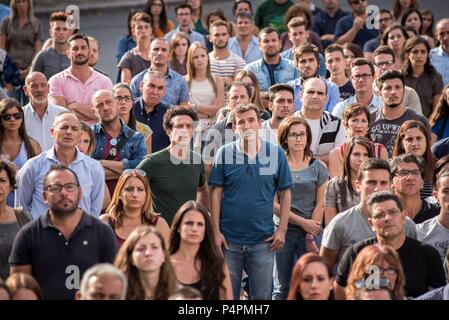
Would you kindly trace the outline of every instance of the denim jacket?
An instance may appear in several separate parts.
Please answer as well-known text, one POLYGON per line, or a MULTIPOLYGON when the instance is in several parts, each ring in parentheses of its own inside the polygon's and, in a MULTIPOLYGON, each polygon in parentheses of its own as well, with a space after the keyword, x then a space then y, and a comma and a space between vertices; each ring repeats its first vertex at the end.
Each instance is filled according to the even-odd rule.
MULTIPOLYGON (((120 135, 118 137, 118 141, 123 136, 129 139, 126 143, 120 150, 121 160, 124 165, 124 169, 134 169, 143 159, 143 158, 147 153, 146 145, 142 134, 133 130, 124 124, 122 120, 120 120, 122 127, 120 135)), ((99 160, 103 159, 103 151, 105 147, 106 141, 106 135, 101 124, 97 123, 92 126, 92 130, 94 135, 96 146, 92 156, 95 159, 99 160)))
MULTIPOLYGON (((299 72, 295 67, 292 61, 288 60, 289 59, 280 58, 280 62, 278 66, 274 69, 274 76, 276 84, 281 83, 286 83, 299 77, 299 72)), ((245 70, 250 71, 254 73, 260 85, 261 91, 267 91, 271 84, 269 73, 263 58, 246 65, 245 70)))

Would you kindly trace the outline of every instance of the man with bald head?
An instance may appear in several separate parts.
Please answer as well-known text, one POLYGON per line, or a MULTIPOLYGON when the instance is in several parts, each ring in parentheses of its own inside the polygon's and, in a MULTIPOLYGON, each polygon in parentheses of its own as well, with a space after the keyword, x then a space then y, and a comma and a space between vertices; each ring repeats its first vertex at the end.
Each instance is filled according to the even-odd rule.
POLYGON ((118 103, 111 90, 99 90, 92 96, 92 107, 94 112, 100 122, 92 126, 95 142, 95 149, 92 155, 93 158, 99 160, 103 167, 105 173, 106 183, 112 196, 118 179, 124 170, 129 169, 134 169, 141 161, 147 152, 146 145, 142 134, 131 129, 119 118, 118 109, 118 103))
POLYGON ((162 102, 169 107, 177 105, 186 105, 189 100, 189 91, 186 80, 178 73, 169 68, 168 60, 169 58, 170 45, 165 39, 160 38, 152 41, 150 47, 150 54, 151 66, 133 77, 130 85, 132 92, 133 98, 139 98, 141 95, 141 82, 143 81, 145 74, 149 71, 158 71, 164 75, 166 82, 166 87, 167 89, 162 99, 162 102))
POLYGON ((67 110, 60 106, 53 104, 48 101, 49 86, 46 76, 40 72, 36 71, 31 73, 26 77, 23 89, 30 102, 23 107, 25 126, 28 135, 38 141, 43 151, 46 151, 52 147, 54 143, 50 130, 57 115, 67 110))
POLYGON ((301 110, 295 113, 295 115, 306 119, 311 129, 312 135, 312 139, 311 150, 314 156, 325 162, 328 166, 329 162, 329 152, 334 148, 344 143, 346 139, 346 133, 343 125, 341 119, 324 110, 325 103, 327 98, 327 87, 323 79, 317 78, 309 78, 304 82, 301 94, 302 106, 301 110))
POLYGON ((444 85, 447 85, 449 82, 449 18, 444 18, 436 24, 435 38, 436 37, 440 43, 440 46, 433 48, 430 52, 430 59, 431 63, 435 68, 442 76, 444 85))
POLYGON ((99 183, 99 181, 104 181, 104 172, 100 163, 79 151, 75 148, 79 143, 81 139, 81 122, 75 115, 69 112, 65 111, 56 116, 51 132, 55 145, 48 150, 33 158, 29 159, 19 171, 17 175, 18 197, 17 202, 35 218, 39 217, 47 211, 48 207, 43 198, 44 186, 44 177, 53 165, 63 165, 73 170, 82 182, 83 194, 79 206, 88 213, 97 216, 100 214, 104 195, 104 183, 99 183))

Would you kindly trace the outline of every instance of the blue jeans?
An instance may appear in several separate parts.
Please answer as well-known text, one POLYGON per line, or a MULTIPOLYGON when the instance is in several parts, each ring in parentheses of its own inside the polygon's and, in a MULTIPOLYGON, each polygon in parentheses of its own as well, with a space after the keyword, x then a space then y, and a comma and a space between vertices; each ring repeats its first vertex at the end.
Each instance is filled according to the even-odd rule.
POLYGON ((241 288, 242 274, 243 268, 248 275, 249 283, 249 294, 252 300, 272 300, 273 281, 274 251, 269 251, 269 243, 262 242, 254 244, 243 245, 228 242, 229 249, 224 249, 224 254, 230 273, 234 299, 239 301, 241 288))
MULTIPOLYGON (((273 300, 285 300, 288 295, 292 272, 295 264, 300 257, 307 252, 305 239, 306 233, 303 229, 293 230, 288 229, 286 233, 284 248, 276 251, 275 256, 274 277, 274 285, 273 300)), ((320 247, 322 236, 322 230, 315 239, 318 248, 320 247)))

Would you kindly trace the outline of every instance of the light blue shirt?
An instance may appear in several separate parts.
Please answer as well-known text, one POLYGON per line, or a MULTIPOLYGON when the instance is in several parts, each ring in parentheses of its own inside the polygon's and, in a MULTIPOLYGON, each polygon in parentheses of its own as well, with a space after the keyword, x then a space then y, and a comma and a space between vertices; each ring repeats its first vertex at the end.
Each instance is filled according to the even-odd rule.
POLYGON ((259 47, 259 42, 257 37, 253 36, 252 37, 247 48, 246 53, 244 57, 239 43, 237 37, 233 37, 229 39, 228 45, 228 49, 233 53, 244 59, 246 62, 248 64, 262 58, 263 57, 263 53, 261 51, 259 47))
MULTIPOLYGON (((320 52, 319 54, 319 64, 318 75, 321 77, 326 78, 327 68, 326 70, 325 60, 322 54, 320 52)), ((294 61, 294 49, 293 47, 283 51, 280 55, 281 57, 287 59, 294 61)))
MULTIPOLYGON (((206 47, 204 35, 191 29, 190 28, 188 33, 187 33, 191 44, 193 44, 195 42, 200 42, 201 45, 205 47, 206 47)), ((175 33, 180 32, 179 25, 175 28, 175 29, 166 34, 164 38, 169 42, 171 41, 171 39, 175 33)))
MULTIPOLYGON (((299 73, 293 64, 291 60, 281 58, 279 63, 274 70, 274 76, 275 84, 286 83, 299 77, 299 73)), ((271 85, 270 75, 263 58, 248 64, 245 68, 245 70, 250 71, 254 73, 259 83, 261 91, 267 91, 271 85)))
MULTIPOLYGON (((169 68, 168 72, 165 76, 166 84, 166 91, 165 95, 162 99, 161 102, 169 107, 183 103, 187 103, 189 100, 189 90, 186 82, 183 76, 174 71, 169 68)), ((133 77, 130 86, 132 93, 134 99, 140 98, 141 94, 140 88, 140 84, 143 80, 146 73, 150 69, 146 69, 133 77)))
MULTIPOLYGON (((343 113, 347 106, 356 103, 358 103, 356 96, 356 95, 353 96, 345 100, 338 103, 337 104, 334 108, 332 112, 332 114, 341 118, 342 118, 343 113)), ((370 112, 371 113, 379 109, 379 108, 383 107, 383 102, 381 98, 377 95, 373 93, 373 97, 369 105, 368 104, 368 108, 370 112)))
MULTIPOLYGON (((326 102, 324 106, 324 110, 331 113, 335 106, 340 100, 340 92, 338 86, 332 82, 331 82, 326 79, 321 79, 325 82, 327 89, 327 98, 326 102)), ((286 83, 294 89, 294 95, 295 111, 299 111, 302 106, 301 93, 302 87, 301 82, 302 78, 299 78, 294 80, 286 83)))
POLYGON ((435 48, 431 49, 430 54, 430 59, 431 63, 435 68, 441 75, 443 79, 444 86, 448 84, 449 82, 449 55, 443 50, 441 44, 440 46, 435 48))
MULTIPOLYGON (((38 218, 48 210, 48 206, 43 202, 43 189, 44 178, 52 166, 61 164, 55 155, 55 146, 46 151, 27 161, 19 171, 17 175, 17 198, 18 204, 31 213, 34 219, 38 218)), ((99 216, 102 208, 105 189, 105 176, 104 171, 100 163, 77 150, 75 159, 67 166, 74 171, 77 175, 83 194, 79 207, 85 210, 86 212, 95 216, 99 216)))

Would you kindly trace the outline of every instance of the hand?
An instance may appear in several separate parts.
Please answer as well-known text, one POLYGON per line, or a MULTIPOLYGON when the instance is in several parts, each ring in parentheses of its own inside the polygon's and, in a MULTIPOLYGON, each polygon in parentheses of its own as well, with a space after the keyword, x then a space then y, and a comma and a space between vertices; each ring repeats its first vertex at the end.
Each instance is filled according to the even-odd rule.
POLYGON ((277 229, 273 235, 265 240, 265 242, 272 242, 269 247, 271 251, 282 249, 285 243, 285 231, 280 229, 277 229))
POLYGON ((20 69, 20 77, 22 80, 26 80, 25 79, 29 71, 29 69, 20 69))
POLYGON ((321 36, 320 39, 324 41, 334 41, 334 34, 325 34, 321 36))
POLYGON ((2 88, 6 91, 4 92, 10 92, 14 90, 14 88, 12 84, 10 83, 5 83, 4 87, 2 88))
POLYGON ((224 236, 221 232, 217 232, 215 235, 215 242, 217 246, 218 247, 220 252, 223 254, 222 247, 223 246, 226 248, 224 249, 229 249, 228 245, 224 236))
POLYGON ((353 26, 355 26, 358 30, 362 29, 365 22, 365 18, 364 18, 357 16, 354 20, 353 26))
POLYGON ((321 229, 321 223, 315 220, 309 219, 305 219, 305 220, 302 226, 301 226, 304 230, 306 233, 311 234, 316 237, 319 233, 321 229))

